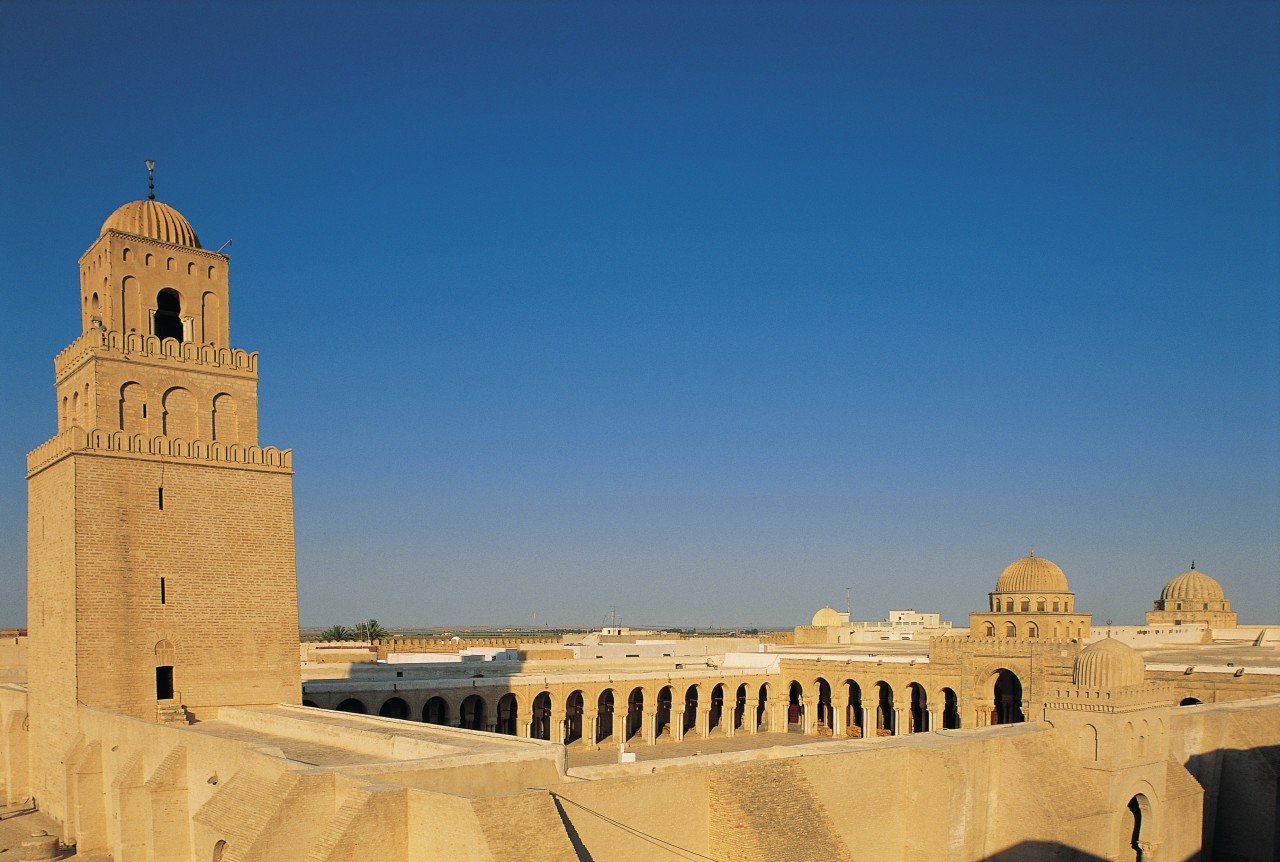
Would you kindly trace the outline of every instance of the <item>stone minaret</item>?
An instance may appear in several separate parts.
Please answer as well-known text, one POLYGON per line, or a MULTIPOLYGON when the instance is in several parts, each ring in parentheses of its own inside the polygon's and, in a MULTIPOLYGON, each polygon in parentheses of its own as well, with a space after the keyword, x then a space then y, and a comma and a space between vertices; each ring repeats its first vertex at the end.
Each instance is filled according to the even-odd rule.
POLYGON ((63 819, 67 783, 60 760, 69 762, 86 706, 153 722, 180 723, 213 716, 218 706, 297 703, 300 696, 291 452, 257 445, 257 355, 229 347, 228 256, 202 249, 191 225, 174 209, 151 199, 125 204, 107 219, 98 237, 80 259, 82 334, 54 359, 59 433, 28 455, 29 524, 28 561, 29 700, 33 752, 32 784, 44 808, 63 819))

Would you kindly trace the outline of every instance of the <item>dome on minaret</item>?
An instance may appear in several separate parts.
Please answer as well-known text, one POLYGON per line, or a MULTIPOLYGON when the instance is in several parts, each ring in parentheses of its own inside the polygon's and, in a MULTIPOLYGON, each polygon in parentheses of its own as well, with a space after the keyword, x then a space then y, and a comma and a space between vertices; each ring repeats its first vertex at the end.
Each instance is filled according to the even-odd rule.
POLYGON ((1075 659, 1073 671, 1073 681, 1076 686, 1092 689, 1112 689, 1141 685, 1145 679, 1145 664, 1139 652, 1113 638, 1104 638, 1084 648, 1075 659))
POLYGON ((201 248, 197 235, 188 220, 174 208, 158 201, 148 199, 129 202, 120 207, 109 216, 103 224, 100 234, 113 230, 153 239, 170 244, 194 248, 201 248))
POLYGON ((999 577, 995 589, 995 593, 1064 593, 1069 592, 1068 582, 1062 569, 1055 563, 1045 558, 1037 557, 1033 551, 1030 555, 1015 561, 1005 568, 999 577))

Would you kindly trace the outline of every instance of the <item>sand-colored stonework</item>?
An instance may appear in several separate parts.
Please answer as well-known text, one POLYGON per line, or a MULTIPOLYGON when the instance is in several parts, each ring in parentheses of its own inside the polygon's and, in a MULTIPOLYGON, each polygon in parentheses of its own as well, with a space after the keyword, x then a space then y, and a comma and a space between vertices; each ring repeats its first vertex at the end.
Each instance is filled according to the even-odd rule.
POLYGON ((1005 570, 973 629, 877 654, 819 642, 664 661, 659 658, 568 658, 562 648, 496 668, 324 662, 306 686, 305 707, 298 652, 290 452, 257 445, 257 356, 229 346, 228 257, 201 249, 195 229, 175 210, 151 199, 121 206, 80 260, 83 332, 55 361, 59 432, 29 455, 29 643, 5 645, 14 673, 0 680, 0 791, 7 806, 33 802, 80 857, 132 862, 391 862, 531 860, 861 860, 1114 859, 1275 859, 1280 699, 1267 673, 1221 674, 1185 696, 1200 670, 1176 676, 1116 641, 1081 646, 1090 626, 1056 565, 1028 557, 1005 570), (566 752, 622 742, 653 747, 721 739, 720 753, 569 767, 566 752), (808 744, 733 750, 732 738, 794 732, 808 744))

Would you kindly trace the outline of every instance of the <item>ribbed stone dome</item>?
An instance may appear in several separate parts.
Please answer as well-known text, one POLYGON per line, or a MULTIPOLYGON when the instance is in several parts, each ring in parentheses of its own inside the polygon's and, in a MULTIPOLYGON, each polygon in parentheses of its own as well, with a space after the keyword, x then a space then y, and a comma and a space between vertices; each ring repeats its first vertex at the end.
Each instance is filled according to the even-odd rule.
POLYGON ((1164 587, 1160 596, 1163 601, 1223 601, 1225 597, 1222 587, 1215 579, 1197 570, 1194 567, 1173 578, 1164 587))
POLYGON ((125 204, 112 213, 103 224, 100 234, 110 229, 145 237, 176 245, 197 248, 201 247, 197 235, 188 221, 175 209, 163 203, 152 200, 137 200, 125 204))
POLYGON ((1068 582, 1062 569, 1050 560, 1032 554, 1015 561, 1005 568, 997 580, 995 593, 1062 593, 1069 592, 1068 582))
POLYGON ((1097 689, 1112 689, 1143 684, 1145 677, 1145 666, 1141 655, 1134 649, 1112 638, 1104 638, 1082 649, 1074 662, 1073 675, 1074 684, 1082 688, 1097 689))

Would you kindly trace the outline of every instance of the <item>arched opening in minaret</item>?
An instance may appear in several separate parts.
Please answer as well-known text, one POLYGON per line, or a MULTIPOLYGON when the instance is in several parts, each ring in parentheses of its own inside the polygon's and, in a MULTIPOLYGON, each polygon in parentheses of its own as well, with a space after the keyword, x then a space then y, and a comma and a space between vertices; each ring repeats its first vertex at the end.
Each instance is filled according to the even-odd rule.
POLYGON ((164 288, 157 294, 154 324, 156 337, 160 339, 173 338, 181 343, 184 339, 183 327, 181 317, 181 299, 177 292, 169 288, 164 288))

